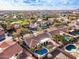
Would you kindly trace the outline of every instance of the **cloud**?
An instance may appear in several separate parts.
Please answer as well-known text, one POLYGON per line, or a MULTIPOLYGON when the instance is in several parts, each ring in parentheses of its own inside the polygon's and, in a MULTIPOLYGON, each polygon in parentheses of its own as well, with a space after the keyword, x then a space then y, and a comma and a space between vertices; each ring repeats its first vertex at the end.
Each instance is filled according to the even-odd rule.
POLYGON ((79 6, 79 0, 0 0, 0 9, 22 9, 26 10, 33 9, 33 8, 36 9, 70 9, 79 8, 78 4, 79 6))

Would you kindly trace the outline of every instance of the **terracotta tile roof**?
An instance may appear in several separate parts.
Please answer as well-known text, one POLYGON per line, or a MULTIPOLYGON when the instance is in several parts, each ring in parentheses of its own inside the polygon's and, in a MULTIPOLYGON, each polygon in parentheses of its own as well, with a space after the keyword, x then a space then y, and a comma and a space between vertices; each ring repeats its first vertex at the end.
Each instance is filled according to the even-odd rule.
POLYGON ((0 48, 4 48, 9 46, 9 44, 5 42, 3 42, 0 46, 0 48))
POLYGON ((0 59, 8 59, 13 55, 18 53, 23 49, 16 43, 13 44, 11 41, 8 45, 8 41, 7 43, 5 42, 3 42, 0 46, 0 47, 5 48, 3 47, 8 47, 4 49, 2 53, 0 53, 0 59), (11 45, 9 44, 12 43, 11 45))
POLYGON ((38 41, 34 39, 33 40, 30 45, 30 47, 35 47, 38 43, 38 41))

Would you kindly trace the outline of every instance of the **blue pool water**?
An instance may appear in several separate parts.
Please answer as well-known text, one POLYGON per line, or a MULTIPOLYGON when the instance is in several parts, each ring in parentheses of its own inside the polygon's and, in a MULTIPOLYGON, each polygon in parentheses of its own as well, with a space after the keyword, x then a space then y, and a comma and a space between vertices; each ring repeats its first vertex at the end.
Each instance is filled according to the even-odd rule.
POLYGON ((69 34, 74 35, 79 35, 79 31, 77 30, 78 31, 69 32, 69 34))
POLYGON ((5 35, 0 35, 0 42, 4 40, 5 40, 5 35))
POLYGON ((66 36, 63 38, 67 41, 71 40, 70 39, 70 37, 66 36))
POLYGON ((48 53, 48 52, 47 48, 43 48, 39 50, 35 50, 34 54, 35 53, 40 55, 44 55, 48 53))
POLYGON ((72 44, 67 46, 66 47, 65 49, 67 50, 70 51, 73 49, 76 49, 76 46, 72 44))

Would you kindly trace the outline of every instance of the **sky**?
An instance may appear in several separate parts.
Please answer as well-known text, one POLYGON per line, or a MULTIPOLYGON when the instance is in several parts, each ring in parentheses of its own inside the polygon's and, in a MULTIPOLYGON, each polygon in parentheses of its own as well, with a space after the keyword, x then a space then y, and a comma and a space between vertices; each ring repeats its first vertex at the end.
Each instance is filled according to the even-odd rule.
POLYGON ((67 10, 72 9, 70 10, 75 9, 79 9, 79 0, 0 0, 0 10, 67 10))

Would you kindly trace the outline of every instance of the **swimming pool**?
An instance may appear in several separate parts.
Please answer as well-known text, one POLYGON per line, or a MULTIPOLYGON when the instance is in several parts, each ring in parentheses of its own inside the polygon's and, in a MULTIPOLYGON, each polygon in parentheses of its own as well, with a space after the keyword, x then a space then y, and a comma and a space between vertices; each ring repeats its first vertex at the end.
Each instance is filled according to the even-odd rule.
POLYGON ((43 48, 39 50, 35 50, 35 52, 34 53, 42 56, 48 53, 48 49, 47 48, 43 48))
POLYGON ((67 41, 71 40, 70 39, 70 37, 66 36, 64 36, 64 39, 67 41))
POLYGON ((70 34, 73 35, 79 35, 79 30, 74 31, 68 33, 70 34))
POLYGON ((74 49, 75 51, 76 47, 74 44, 70 44, 66 46, 65 49, 66 51, 70 52, 74 49))

